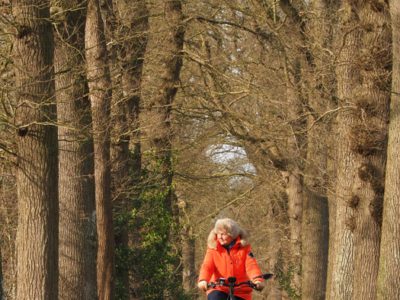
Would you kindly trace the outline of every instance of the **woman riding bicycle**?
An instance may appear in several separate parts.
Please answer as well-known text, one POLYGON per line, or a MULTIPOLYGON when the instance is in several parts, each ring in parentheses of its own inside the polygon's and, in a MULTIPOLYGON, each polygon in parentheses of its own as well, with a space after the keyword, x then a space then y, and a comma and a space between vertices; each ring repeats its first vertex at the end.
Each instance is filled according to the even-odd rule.
MULTIPOLYGON (((237 282, 241 282, 250 280, 254 283, 257 290, 262 290, 264 287, 264 279, 259 277, 262 273, 253 254, 247 240, 248 234, 234 220, 227 218, 217 220, 213 229, 210 233, 208 239, 208 247, 200 271, 198 283, 198 288, 203 291, 207 291, 207 300, 226 300, 229 292, 229 288, 225 286, 216 286, 209 289, 208 283, 211 281, 216 281, 220 278, 236 277, 237 282)), ((245 286, 235 289, 234 294, 237 300, 251 300, 252 288, 248 286, 245 286)))

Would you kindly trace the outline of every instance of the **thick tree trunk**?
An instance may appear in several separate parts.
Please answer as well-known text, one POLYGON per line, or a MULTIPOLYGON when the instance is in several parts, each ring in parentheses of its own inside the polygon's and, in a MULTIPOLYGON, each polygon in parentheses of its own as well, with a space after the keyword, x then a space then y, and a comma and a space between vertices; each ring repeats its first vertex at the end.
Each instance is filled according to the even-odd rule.
POLYGON ((386 9, 384 5, 378 11, 368 3, 357 3, 345 1, 342 6, 341 33, 341 53, 337 68, 338 88, 338 95, 344 110, 338 114, 339 137, 337 163, 338 167, 336 193, 337 208, 336 223, 335 255, 332 272, 331 299, 374 299, 376 295, 376 278, 378 270, 380 239, 380 231, 386 148, 386 137, 388 117, 388 104, 389 96, 387 90, 389 74, 386 68, 390 61, 387 18, 385 14, 386 9))
MULTIPOLYGON (((353 163, 354 155, 347 152, 350 147, 348 142, 349 132, 344 128, 339 128, 339 132, 340 148, 337 155, 337 173, 336 192, 337 190, 336 199, 337 200, 336 209, 335 236, 333 240, 334 244, 333 246, 335 251, 331 253, 334 255, 330 258, 333 259, 331 279, 332 281, 330 285, 331 290, 329 299, 352 299, 353 283, 354 253, 353 229, 354 225, 354 214, 351 208, 347 204, 350 198, 349 193, 351 189, 351 183, 355 175, 353 171, 355 167, 353 163)), ((342 112, 340 118, 338 118, 339 123, 347 121, 348 125, 352 119, 351 114, 342 112)))
POLYGON ((356 250, 355 257, 354 282, 354 299, 376 299, 376 286, 379 263, 383 201, 385 176, 387 137, 387 126, 389 119, 390 81, 390 71, 387 67, 391 65, 391 39, 389 9, 385 3, 377 10, 374 3, 370 2, 359 8, 359 15, 362 28, 369 28, 363 31, 360 62, 361 85, 356 89, 355 102, 359 116, 357 127, 353 128, 352 137, 358 140, 354 146, 361 159, 357 171, 356 183, 359 187, 358 191, 353 194, 353 200, 359 197, 358 205, 354 202, 356 214, 355 243, 356 250))
POLYGON ((111 91, 111 81, 107 58, 107 50, 104 35, 104 30, 98 0, 88 0, 85 38, 85 42, 87 65, 87 72, 89 87, 89 96, 91 101, 94 144, 94 161, 96 214, 98 242, 97 261, 97 274, 98 296, 100 300, 110 299, 114 299, 114 288, 115 284, 114 275, 114 239, 112 214, 110 166, 110 113, 111 91))
POLYGON ((59 190, 60 212, 59 226, 60 230, 59 263, 60 268, 59 291, 59 298, 71 300, 76 299, 97 299, 96 276, 96 232, 93 218, 95 213, 94 201, 93 160, 93 148, 92 139, 88 136, 90 124, 90 103, 87 97, 87 90, 84 72, 84 61, 82 57, 84 50, 84 29, 86 8, 79 5, 78 1, 72 1, 68 4, 53 1, 53 10, 57 15, 55 42, 55 76, 59 134, 59 190))
MULTIPOLYGON (((340 148, 337 155, 337 163, 336 202, 337 200, 336 209, 335 236, 333 240, 334 244, 329 247, 333 246, 335 250, 331 259, 333 259, 331 279, 332 281, 330 285, 331 290, 329 299, 352 299, 354 258, 354 243, 353 239, 354 215, 353 210, 347 204, 350 198, 349 194, 351 189, 351 183, 354 176, 354 154, 348 152, 350 147, 348 140, 349 138, 349 131, 342 127, 338 129, 339 133, 338 139, 340 142, 340 148)), ((351 124, 352 116, 349 112, 342 112, 338 120, 339 124, 351 124)), ((339 90, 339 96, 341 91, 339 90)))
POLYGON ((53 38, 51 26, 49 19, 49 1, 28 1, 16 0, 12 3, 16 31, 13 49, 16 80, 18 105, 16 110, 17 142, 17 157, 18 228, 16 241, 17 265, 17 299, 25 300, 38 299, 58 299, 58 169, 56 111, 54 96, 53 65, 53 38))
MULTIPOLYGON (((333 300, 336 299, 352 299, 353 290, 354 246, 353 233, 355 225, 354 212, 350 204, 354 178, 356 177, 356 155, 351 149, 351 127, 354 127, 355 119, 353 112, 347 107, 340 112, 337 119, 338 129, 337 127, 338 136, 336 142, 337 147, 336 160, 337 169, 336 178, 336 192, 335 199, 336 203, 335 236, 330 247, 334 246, 335 252, 330 251, 330 258, 333 262, 330 278, 331 282, 330 284, 329 299, 333 300)), ((340 54, 340 60, 336 70, 338 86, 338 96, 341 100, 340 105, 345 106, 348 100, 352 98, 352 91, 356 86, 358 79, 358 75, 355 70, 355 66, 347 62, 352 61, 353 52, 356 52, 360 44, 359 31, 353 30, 348 33, 345 38, 343 32, 341 36, 342 40, 338 37, 338 45, 343 44, 340 54)), ((342 25, 347 21, 350 22, 354 16, 342 16, 342 25)))
POLYGON ((385 187, 383 214, 382 235, 380 254, 380 262, 377 286, 378 284, 377 299, 400 299, 400 278, 398 272, 400 268, 400 205, 399 201, 400 189, 400 158, 398 154, 398 150, 400 146, 400 121, 399 117, 400 111, 400 11, 400 1, 392 0, 390 3, 390 8, 392 27, 393 50, 392 85, 388 146, 385 187))

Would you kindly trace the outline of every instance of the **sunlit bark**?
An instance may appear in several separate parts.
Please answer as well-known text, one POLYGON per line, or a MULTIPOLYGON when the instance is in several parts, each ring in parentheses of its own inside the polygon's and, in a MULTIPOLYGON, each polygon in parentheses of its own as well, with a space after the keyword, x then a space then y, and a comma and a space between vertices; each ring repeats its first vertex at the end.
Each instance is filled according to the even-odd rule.
POLYGON ((58 156, 56 118, 56 110, 54 94, 53 67, 53 38, 51 26, 49 19, 49 1, 16 0, 12 1, 16 32, 13 46, 18 105, 16 113, 17 154, 18 158, 17 167, 18 219, 18 224, 16 245, 17 269, 17 299, 25 300, 38 299, 49 300, 58 299, 58 156))
POLYGON ((95 187, 96 216, 98 241, 97 262, 97 276, 98 296, 100 300, 114 299, 115 278, 114 253, 114 238, 112 212, 111 189, 110 148, 110 114, 111 92, 111 81, 108 63, 107 50, 104 35, 104 29, 99 6, 98 0, 89 0, 87 8, 86 30, 85 35, 85 42, 87 65, 87 73, 89 89, 89 95, 91 103, 94 144, 94 165, 95 187))
POLYGON ((377 299, 400 299, 400 278, 398 274, 400 267, 400 226, 399 222, 400 216, 400 205, 399 201, 400 189, 400 158, 398 154, 398 150, 400 146, 400 121, 399 117, 400 111, 400 59, 399 55, 400 47, 400 2, 395 0, 389 1, 391 17, 393 46, 392 52, 393 58, 391 97, 389 134, 386 173, 382 231, 382 237, 380 255, 380 262, 377 286, 378 284, 377 299))
POLYGON ((65 2, 52 0, 52 8, 55 19, 55 55, 54 62, 56 75, 55 79, 59 130, 59 185, 60 217, 59 224, 60 230, 59 263, 60 268, 59 291, 59 298, 68 300, 79 299, 96 299, 97 295, 96 282, 96 232, 94 219, 94 182, 92 178, 93 170, 93 146, 91 137, 89 136, 91 123, 90 112, 90 103, 87 97, 87 90, 84 66, 84 40, 85 8, 76 1, 65 2))

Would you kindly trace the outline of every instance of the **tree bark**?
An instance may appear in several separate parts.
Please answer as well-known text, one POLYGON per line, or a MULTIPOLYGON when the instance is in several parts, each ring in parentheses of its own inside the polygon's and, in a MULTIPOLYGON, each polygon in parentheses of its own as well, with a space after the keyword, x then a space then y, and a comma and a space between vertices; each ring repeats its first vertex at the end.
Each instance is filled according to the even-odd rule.
POLYGON ((181 241, 182 239, 182 281, 183 289, 188 295, 192 293, 195 289, 196 278, 195 265, 195 242, 190 225, 186 224, 182 227, 181 235, 182 234, 181 241))
POLYGON ((16 242, 17 264, 17 299, 46 299, 50 300, 58 298, 58 171, 56 112, 54 95, 53 46, 53 38, 51 26, 49 19, 49 1, 16 0, 12 2, 16 28, 13 48, 18 104, 16 112, 17 142, 17 183, 18 205, 18 225, 16 242))
POLYGON ((400 158, 398 154, 398 150, 400 146, 400 122, 399 118, 400 110, 400 59, 399 55, 400 47, 400 2, 393 0, 389 2, 391 15, 393 48, 392 51, 393 58, 392 77, 389 136, 387 151, 387 159, 383 216, 381 247, 380 250, 380 262, 377 286, 377 299, 400 299, 400 278, 397 273, 400 267, 400 226, 399 222, 400 214, 399 196, 400 192, 400 176, 399 172, 400 168, 400 158))
MULTIPOLYGON (((351 149, 350 139, 351 133, 351 127, 354 127, 355 119, 353 111, 347 108, 341 111, 337 118, 338 129, 337 127, 338 136, 336 141, 337 147, 336 159, 337 163, 336 184, 336 193, 335 197, 336 205, 335 231, 334 244, 330 244, 336 249, 329 258, 333 260, 331 274, 330 292, 329 299, 352 299, 353 289, 354 249, 354 239, 353 232, 355 224, 354 216, 354 212, 351 206, 349 205, 353 188, 352 183, 356 174, 356 155, 351 149)), ((343 28, 341 34, 342 41, 338 38, 338 45, 343 43, 336 72, 338 85, 338 96, 341 101, 340 105, 346 105, 347 101, 352 98, 352 92, 358 81, 358 74, 356 73, 354 64, 349 63, 352 59, 353 52, 356 52, 360 44, 359 31, 351 31, 345 36, 345 31, 343 28)), ((354 22, 354 15, 342 16, 341 23, 354 22)))
POLYGON ((98 243, 97 260, 97 277, 98 295, 99 299, 113 299, 115 283, 114 280, 114 241, 112 213, 111 191, 110 148, 110 113, 111 91, 111 83, 104 32, 103 22, 101 18, 99 4, 98 0, 89 0, 87 6, 87 16, 86 23, 85 42, 87 65, 87 72, 89 88, 89 96, 91 102, 94 144, 94 161, 96 215, 98 243))
MULTIPOLYGON (((125 214, 132 210, 132 199, 137 199, 139 195, 138 185, 140 180, 141 170, 141 149, 139 116, 140 112, 142 71, 147 42, 148 12, 145 1, 132 1, 116 1, 114 8, 118 30, 114 30, 115 37, 120 43, 117 49, 118 74, 122 74, 121 82, 122 99, 114 95, 115 100, 114 109, 112 113, 114 121, 113 140, 111 151, 113 180, 112 184, 117 214, 125 214)), ((124 217, 125 222, 119 226, 120 232, 116 232, 116 247, 127 249, 138 243, 137 232, 131 232, 133 228, 128 228, 130 220, 124 217)), ((119 272, 124 289, 128 294, 130 290, 138 290, 134 287, 140 280, 133 274, 131 266, 125 266, 119 272)), ((137 299, 135 295, 130 292, 129 299, 137 299)), ((132 231, 139 230, 135 228, 132 231)))
POLYGON ((187 202, 183 200, 179 194, 176 195, 179 209, 179 223, 181 226, 181 234, 182 262, 182 283, 183 289, 187 295, 192 295, 196 288, 196 281, 195 258, 195 239, 193 234, 193 230, 191 224, 188 213, 188 207, 187 202))
POLYGON ((286 49, 286 58, 287 62, 286 75, 286 87, 287 109, 291 130, 287 145, 288 151, 288 156, 291 162, 289 167, 286 172, 287 180, 288 210, 290 230, 292 265, 294 272, 291 287, 297 295, 301 295, 301 258, 302 236, 301 238, 302 227, 304 187, 303 174, 304 167, 302 162, 306 154, 305 150, 306 140, 305 129, 306 123, 303 117, 304 111, 303 103, 304 97, 302 89, 302 83, 305 79, 304 74, 308 67, 307 55, 305 55, 303 45, 308 42, 304 34, 304 21, 293 2, 285 0, 279 0, 280 7, 288 17, 288 24, 287 35, 293 42, 293 48, 286 49))
POLYGON ((389 10, 388 6, 384 3, 377 8, 375 3, 369 1, 359 8, 360 25, 363 29, 362 42, 360 53, 360 66, 361 84, 355 91, 355 103, 358 110, 358 126, 352 130, 352 137, 357 139, 357 143, 353 145, 360 159, 360 164, 357 168, 356 184, 361 188, 353 196, 354 201, 357 196, 361 199, 355 209, 356 213, 355 242, 354 295, 353 299, 376 299, 376 285, 379 266, 382 214, 385 177, 387 137, 389 117, 390 89, 390 70, 387 66, 391 66, 391 36, 389 10))
POLYGON ((333 70, 328 67, 326 62, 333 59, 322 49, 331 48, 332 36, 332 25, 329 15, 332 9, 325 0, 317 0, 312 2, 310 7, 313 15, 308 24, 309 44, 313 45, 311 49, 313 61, 308 78, 310 83, 308 101, 310 112, 307 122, 307 156, 305 167, 302 231, 302 298, 307 299, 325 299, 327 274, 329 231, 329 218, 327 188, 328 157, 329 137, 331 127, 329 118, 323 118, 324 113, 332 106, 331 102, 335 91, 333 87, 334 77, 333 70))
POLYGON ((94 201, 93 160, 93 143, 92 138, 88 136, 91 122, 90 113, 90 104, 87 94, 87 85, 84 73, 84 29, 86 8, 81 6, 78 1, 63 2, 53 1, 52 9, 56 17, 55 22, 56 29, 55 40, 55 76, 59 132, 59 190, 60 212, 59 226, 60 230, 59 261, 60 270, 59 279, 59 299, 97 299, 96 272, 96 230, 93 218, 95 213, 94 201))
MULTIPOLYGON (((150 145, 155 157, 153 169, 157 170, 158 178, 156 179, 162 188, 168 190, 171 188, 172 178, 171 151, 173 134, 171 124, 171 112, 173 101, 178 89, 180 72, 182 65, 182 52, 184 40, 184 32, 182 8, 182 4, 180 0, 172 0, 164 3, 165 23, 167 29, 163 43, 163 51, 159 58, 160 72, 156 77, 157 93, 150 101, 149 106, 149 117, 152 121, 151 127, 148 132, 150 145)), ((172 195, 169 191, 165 198, 167 206, 172 212, 172 195)))
POLYGON ((336 217, 335 252, 332 272, 331 299, 374 299, 376 295, 376 279, 378 268, 381 216, 386 148, 386 137, 388 117, 388 104, 389 96, 387 90, 389 74, 386 68, 390 61, 387 47, 391 44, 388 35, 384 4, 378 11, 371 3, 344 1, 342 5, 341 31, 340 38, 341 51, 337 69, 338 95, 343 109, 338 116, 339 135, 337 163, 338 169, 336 191, 337 212, 336 217))
MULTIPOLYGON (((328 222, 328 205, 324 178, 327 176, 323 173, 327 171, 326 152, 326 140, 322 137, 327 134, 326 127, 322 124, 318 124, 316 128, 308 130, 307 157, 307 165, 305 169, 305 188, 303 201, 302 240, 302 296, 305 299, 325 299, 325 292, 327 272, 328 244, 329 231, 328 222)), ((310 118, 312 123, 315 118, 310 118)))
MULTIPOLYGON (((147 127, 146 132, 149 143, 149 149, 148 153, 152 153, 148 161, 148 168, 150 176, 150 180, 155 187, 154 194, 162 197, 163 204, 165 208, 165 212, 171 220, 168 234, 165 238, 167 243, 172 246, 180 252, 180 244, 178 232, 176 230, 179 220, 179 214, 175 199, 172 182, 173 176, 172 153, 172 141, 174 137, 172 126, 172 108, 175 96, 178 90, 179 78, 182 65, 182 54, 184 39, 185 28, 183 23, 182 0, 159 1, 163 6, 163 22, 162 27, 165 32, 162 37, 162 41, 157 42, 162 43, 163 47, 157 61, 158 65, 156 70, 157 74, 153 77, 152 82, 155 93, 149 100, 148 115, 146 116, 151 123, 147 127)), ((176 260, 168 267, 175 270, 174 277, 170 279, 174 284, 182 282, 182 271, 180 262, 176 260)), ((163 299, 173 299, 178 291, 168 288, 164 291, 163 299)))
POLYGON ((0 247, 0 300, 3 300, 4 299, 3 282, 3 274, 2 263, 3 261, 1 249, 0 247))
POLYGON ((300 294, 301 290, 301 237, 302 225, 303 203, 303 178, 299 169, 295 168, 288 172, 282 172, 286 180, 286 191, 288 199, 288 205, 289 227, 290 231, 289 235, 291 248, 290 251, 290 265, 293 269, 291 284, 294 293, 300 294))
POLYGON ((295 53, 292 62, 292 69, 287 71, 287 76, 286 83, 287 89, 286 98, 289 118, 291 123, 290 136, 287 141, 288 157, 291 157, 287 170, 281 172, 286 182, 286 191, 288 199, 288 210, 291 247, 290 251, 291 255, 291 260, 290 264, 293 269, 293 275, 291 285, 294 293, 301 294, 301 236, 302 226, 303 204, 303 176, 300 162, 304 153, 304 125, 302 119, 302 106, 300 96, 300 88, 299 79, 301 75, 299 54, 295 53))

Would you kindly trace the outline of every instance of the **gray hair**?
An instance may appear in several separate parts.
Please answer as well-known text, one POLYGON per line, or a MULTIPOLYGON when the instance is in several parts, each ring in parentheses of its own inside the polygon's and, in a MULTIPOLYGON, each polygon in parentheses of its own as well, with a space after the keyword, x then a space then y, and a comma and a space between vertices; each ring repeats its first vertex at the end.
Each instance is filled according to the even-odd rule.
POLYGON ((227 234, 233 238, 234 239, 236 239, 239 235, 243 235, 244 231, 239 225, 237 222, 229 218, 225 218, 221 219, 218 219, 215 224, 214 229, 215 234, 219 229, 223 229, 226 230, 227 234))
POLYGON ((215 223, 214 227, 211 231, 207 239, 207 244, 209 248, 216 249, 217 247, 217 231, 223 228, 226 232, 228 234, 234 239, 235 239, 240 236, 242 246, 246 246, 248 244, 247 237, 248 239, 248 234, 245 230, 240 227, 238 223, 231 219, 227 218, 221 218, 223 219, 218 219, 215 223))

